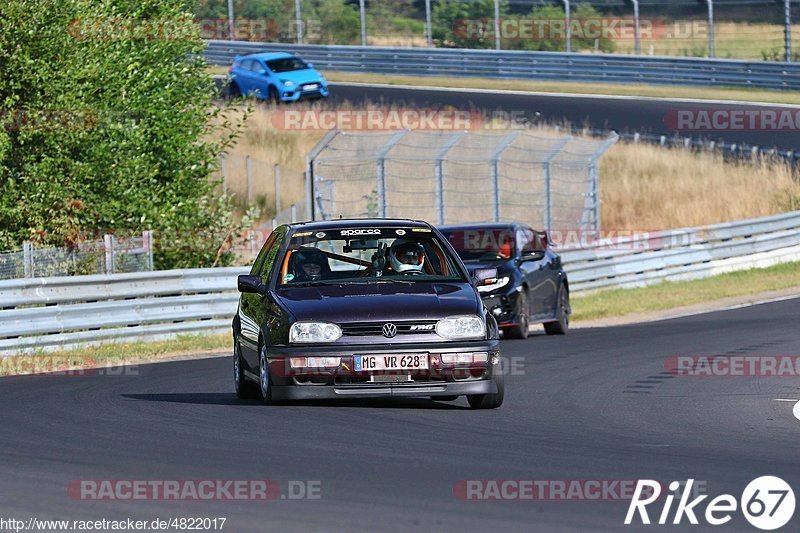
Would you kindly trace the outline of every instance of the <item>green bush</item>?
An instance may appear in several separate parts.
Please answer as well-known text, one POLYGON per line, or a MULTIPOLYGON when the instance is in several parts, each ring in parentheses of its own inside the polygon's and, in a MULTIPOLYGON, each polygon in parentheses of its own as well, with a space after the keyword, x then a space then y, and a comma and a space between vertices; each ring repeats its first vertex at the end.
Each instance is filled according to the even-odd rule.
POLYGON ((182 0, 3 0, 0 13, 0 122, 0 249, 16 248, 22 240, 71 247, 84 234, 110 231, 125 235, 152 228, 162 240, 201 230, 215 236, 190 249, 170 246, 157 256, 158 268, 207 266, 228 261, 231 255, 219 252, 225 236, 235 229, 230 198, 216 193, 218 185, 212 177, 218 164, 218 154, 234 141, 241 124, 233 123, 213 103, 215 88, 202 55, 203 43, 194 25, 179 22, 191 20, 182 0), (172 31, 159 33, 154 30, 172 26, 172 31))

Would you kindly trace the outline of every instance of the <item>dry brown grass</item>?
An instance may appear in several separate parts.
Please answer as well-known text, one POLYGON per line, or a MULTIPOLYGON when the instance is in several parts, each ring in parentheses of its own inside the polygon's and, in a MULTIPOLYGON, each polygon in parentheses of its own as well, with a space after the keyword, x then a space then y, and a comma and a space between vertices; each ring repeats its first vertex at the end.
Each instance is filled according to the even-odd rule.
MULTIPOLYGON (((603 227, 617 229, 664 229, 707 224, 768 215, 800 208, 800 184, 783 161, 765 159, 753 164, 746 162, 724 162, 720 156, 709 153, 696 153, 682 149, 668 149, 652 145, 619 142, 601 161, 600 184, 603 227)), ((252 158, 254 197, 264 206, 263 221, 271 218, 274 212, 274 189, 273 164, 280 164, 282 171, 281 202, 283 207, 303 201, 305 158, 325 134, 321 131, 289 131, 278 128, 273 122, 273 115, 288 107, 257 104, 238 143, 231 151, 227 159, 228 188, 244 200, 246 192, 245 155, 252 158)), ((557 134, 555 130, 537 125, 536 135, 557 134)))
POLYGON ((619 143, 601 160, 600 185, 602 208, 601 218, 604 228, 664 229, 707 224, 768 215, 800 208, 800 183, 794 179, 788 166, 781 161, 764 159, 754 164, 747 162, 724 162, 720 156, 709 153, 696 153, 682 149, 665 149, 657 146, 642 144, 619 143))

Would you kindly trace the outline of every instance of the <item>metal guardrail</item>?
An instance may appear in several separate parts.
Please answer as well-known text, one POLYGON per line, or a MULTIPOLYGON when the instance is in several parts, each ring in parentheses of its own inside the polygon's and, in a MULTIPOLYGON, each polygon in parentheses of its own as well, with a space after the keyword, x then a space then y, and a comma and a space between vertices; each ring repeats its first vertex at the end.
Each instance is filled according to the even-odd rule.
POLYGON ((298 54, 321 70, 383 74, 541 80, 709 86, 750 87, 787 90, 800 90, 800 64, 795 63, 653 56, 632 56, 613 54, 603 54, 428 48, 408 48, 308 45, 210 40, 205 55, 210 64, 230 65, 235 56, 258 52, 282 51, 298 54))
MULTIPOLYGON (((237 306, 236 277, 249 269, 237 267, 104 275, 4 280, 0 284, 0 355, 56 349, 91 343, 150 340, 184 334, 226 333, 237 306)), ((597 242, 582 247, 561 250, 573 292, 613 287, 640 286, 667 280, 699 278, 727 271, 766 266, 781 262, 800 260, 800 211, 775 216, 694 228, 689 228, 597 242)))

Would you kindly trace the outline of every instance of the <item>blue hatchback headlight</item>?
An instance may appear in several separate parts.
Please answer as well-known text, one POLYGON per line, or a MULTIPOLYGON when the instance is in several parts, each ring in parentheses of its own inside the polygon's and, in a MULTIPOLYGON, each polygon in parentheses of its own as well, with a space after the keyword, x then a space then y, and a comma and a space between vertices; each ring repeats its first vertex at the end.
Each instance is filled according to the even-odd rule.
POLYGON ((283 85, 287 87, 291 87, 295 86, 295 82, 290 80, 282 80, 283 85))

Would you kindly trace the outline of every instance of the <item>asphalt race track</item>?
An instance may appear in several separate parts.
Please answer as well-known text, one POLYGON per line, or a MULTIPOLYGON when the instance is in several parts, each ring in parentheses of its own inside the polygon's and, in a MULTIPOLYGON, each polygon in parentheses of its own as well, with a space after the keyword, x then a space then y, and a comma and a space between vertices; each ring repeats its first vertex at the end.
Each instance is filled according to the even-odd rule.
POLYGON ((330 100, 337 103, 348 102, 355 105, 362 105, 366 102, 391 106, 406 106, 417 109, 451 107, 467 110, 479 109, 489 116, 495 116, 496 111, 501 110, 513 117, 523 117, 527 122, 567 123, 581 127, 587 126, 594 129, 673 136, 678 133, 683 137, 702 138, 719 142, 775 147, 781 150, 795 150, 800 148, 800 130, 745 131, 739 130, 708 132, 677 131, 671 126, 678 110, 741 110, 748 111, 765 109, 764 105, 689 103, 632 97, 620 98, 593 95, 564 97, 535 94, 520 94, 498 93, 487 90, 460 91, 455 89, 445 91, 420 88, 406 89, 381 86, 373 87, 333 83, 330 100))
MULTIPOLYGON (((497 411, 469 411, 465 400, 442 404, 427 400, 350 401, 272 407, 235 399, 229 357, 141 366, 130 376, 43 376, 0 379, 0 473, 0 516, 83 519, 164 518, 186 516, 228 518, 225 531, 407 531, 411 529, 472 531, 627 530, 623 523, 628 503, 620 501, 465 501, 454 496, 454 485, 461 480, 637 480, 703 480, 709 495, 729 493, 738 498, 749 481, 763 475, 779 475, 797 490, 800 485, 800 422, 792 414, 793 403, 775 399, 800 399, 800 383, 795 377, 707 378, 668 375, 663 368, 667 357, 678 354, 761 355, 800 355, 800 298, 642 325, 574 330, 566 338, 536 335, 525 341, 503 341, 503 356, 509 360, 505 405, 497 411), (321 481, 321 499, 258 501, 84 501, 67 496, 68 482, 85 479, 267 479, 280 481, 284 497, 288 481, 321 481)), ((739 512, 723 529, 753 530, 739 512)))

